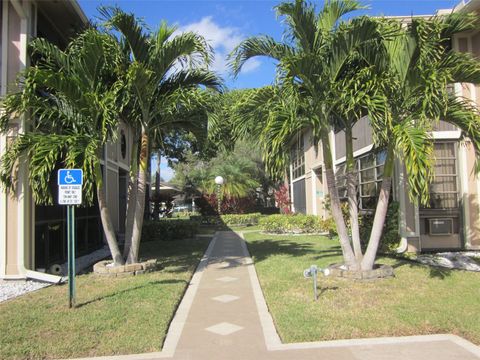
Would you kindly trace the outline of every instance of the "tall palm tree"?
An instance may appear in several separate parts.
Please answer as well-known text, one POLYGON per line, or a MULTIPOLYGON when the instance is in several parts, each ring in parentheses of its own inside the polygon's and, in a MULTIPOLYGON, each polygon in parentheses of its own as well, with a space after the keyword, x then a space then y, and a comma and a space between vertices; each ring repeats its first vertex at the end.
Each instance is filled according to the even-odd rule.
POLYGON ((109 141, 115 140, 118 121, 118 108, 115 103, 121 85, 115 72, 121 59, 120 48, 117 41, 111 36, 89 29, 72 41, 64 52, 44 39, 36 39, 29 46, 34 65, 21 74, 20 90, 7 96, 2 103, 4 112, 0 120, 0 131, 7 131, 10 118, 18 116, 28 116, 33 120, 30 128, 26 133, 15 138, 1 159, 0 181, 8 187, 13 187, 18 160, 26 163, 29 171, 29 180, 36 203, 52 204, 52 198, 50 191, 51 178, 57 165, 83 168, 85 180, 83 188, 87 204, 92 202, 96 193, 104 232, 115 264, 124 264, 115 236, 114 229, 104 194, 105 183, 103 182, 99 156, 102 148, 109 141))
POLYGON ((105 25, 109 28, 118 33, 126 55, 125 77, 129 96, 129 108, 134 110, 127 115, 132 126, 139 129, 140 143, 138 158, 138 171, 130 193, 128 198, 135 198, 135 203, 128 207, 127 221, 126 248, 128 252, 127 262, 137 262, 145 203, 147 168, 154 129, 167 119, 165 105, 172 103, 168 100, 178 91, 184 89, 195 88, 201 85, 218 89, 220 85, 220 81, 217 76, 206 68, 212 57, 211 49, 202 36, 189 32, 175 35, 176 28, 162 23, 157 31, 150 33, 146 33, 140 21, 132 14, 128 14, 117 8, 109 8, 102 11, 106 21, 105 25))
POLYGON ((351 269, 372 270, 384 224, 393 174, 395 155, 403 158, 407 171, 411 198, 426 202, 428 198, 428 184, 432 176, 432 142, 430 136, 432 124, 441 119, 457 124, 472 141, 478 154, 478 113, 464 100, 456 99, 447 93, 447 85, 454 82, 478 82, 478 63, 471 57, 453 52, 448 41, 454 33, 467 30, 473 25, 472 18, 463 14, 432 20, 414 20, 411 26, 404 28, 400 24, 378 19, 359 18, 330 27, 324 25, 337 24, 339 16, 359 6, 356 2, 328 2, 317 16, 312 8, 300 0, 279 5, 277 11, 286 17, 292 43, 278 43, 268 37, 258 37, 246 40, 233 52, 232 68, 237 73, 245 61, 254 56, 269 56, 279 61, 278 72, 283 94, 276 107, 272 102, 276 99, 265 100, 260 91, 253 102, 269 104, 261 137, 266 155, 277 171, 285 166, 285 154, 296 133, 307 128, 313 129, 314 141, 321 140, 328 189, 332 202, 332 214, 336 222, 346 265, 351 269), (352 126, 364 114, 369 115, 377 147, 386 149, 386 159, 382 184, 369 243, 364 256, 361 249, 357 220, 358 216, 352 140, 352 126), (341 212, 334 175, 328 133, 333 126, 345 130, 347 156, 347 184, 352 232, 353 250, 350 245, 346 228, 341 212))
MULTIPOLYGON (((303 109, 302 114, 291 113, 288 117, 289 121, 272 121, 264 128, 268 130, 269 146, 274 153, 285 152, 285 148, 299 131, 310 128, 316 141, 321 140, 324 165, 328 189, 330 195, 332 215, 335 221, 346 266, 351 269, 359 269, 360 265, 351 246, 347 229, 341 210, 340 201, 335 183, 334 167, 329 134, 334 124, 335 92, 336 84, 341 80, 346 69, 351 66, 352 58, 360 56, 364 59, 370 59, 373 55, 372 47, 365 44, 382 40, 385 36, 377 20, 365 17, 353 19, 348 23, 340 22, 343 16, 363 7, 355 0, 338 1, 334 0, 326 2, 322 10, 317 14, 314 7, 301 0, 282 3, 276 7, 277 13, 285 18, 287 26, 287 36, 288 42, 280 43, 267 36, 253 37, 242 42, 231 55, 231 66, 236 75, 248 59, 257 56, 268 56, 278 61, 278 80, 286 89, 293 88, 289 93, 296 93, 295 97, 303 109)), ((285 163, 285 157, 278 157, 282 160, 281 166, 285 163)))
POLYGON ((468 54, 461 54, 451 49, 450 40, 454 34, 475 28, 477 17, 471 14, 453 14, 430 19, 412 19, 412 23, 406 28, 396 24, 400 35, 384 43, 386 50, 383 60, 384 69, 378 69, 381 78, 379 90, 383 92, 386 103, 385 110, 381 116, 371 116, 371 122, 377 146, 385 148, 387 154, 384 167, 382 183, 369 242, 361 265, 361 269, 371 269, 374 263, 384 224, 389 201, 395 157, 400 158, 405 165, 408 177, 409 194, 412 201, 429 204, 429 185, 433 175, 433 141, 431 133, 435 124, 442 120, 457 126, 462 132, 463 136, 471 140, 478 157, 480 141, 480 117, 477 109, 465 99, 459 99, 449 92, 449 85, 458 82, 480 83, 480 62, 468 54))

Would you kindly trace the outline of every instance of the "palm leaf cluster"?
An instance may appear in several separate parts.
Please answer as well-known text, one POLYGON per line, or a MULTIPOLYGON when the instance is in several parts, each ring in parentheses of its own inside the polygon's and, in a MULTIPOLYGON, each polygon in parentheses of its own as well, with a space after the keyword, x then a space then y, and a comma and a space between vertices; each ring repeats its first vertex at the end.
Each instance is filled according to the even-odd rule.
POLYGON ((5 111, 0 122, 3 131, 7 132, 13 117, 28 117, 34 119, 26 133, 15 138, 2 159, 0 179, 9 188, 13 188, 18 169, 26 164, 33 193, 37 202, 52 203, 49 184, 53 182, 53 170, 61 166, 83 168, 85 176, 84 189, 88 204, 97 196, 105 234, 115 263, 136 262, 144 213, 148 164, 151 149, 159 149, 165 153, 189 140, 206 138, 207 104, 209 97, 199 86, 220 89, 221 81, 208 67, 214 53, 203 37, 193 33, 178 33, 176 28, 162 22, 157 30, 152 32, 139 19, 116 8, 102 8, 101 13, 105 22, 97 29, 89 29, 74 39, 64 51, 42 39, 34 40, 30 47, 33 66, 22 73, 19 90, 7 96, 3 103, 5 111), (130 125, 134 140, 130 156, 130 180, 128 194, 125 255, 121 257, 105 197, 100 160, 102 148, 115 140, 120 120, 130 125))
POLYGON ((285 41, 279 42, 268 36, 252 37, 242 42, 231 54, 231 68, 236 75, 245 63, 254 56, 267 56, 277 61, 277 77, 275 88, 258 90, 244 107, 246 114, 251 113, 257 124, 245 121, 238 127, 259 135, 269 171, 279 177, 284 176, 289 162, 289 150, 299 133, 311 131, 311 142, 316 144, 320 141, 332 213, 336 223, 346 265, 353 269, 372 269, 385 219, 392 179, 395 159, 400 159, 407 171, 410 196, 413 201, 428 204, 430 183, 433 177, 433 146, 432 131, 441 119, 459 127, 465 138, 469 137, 478 155, 479 113, 467 99, 460 99, 448 91, 449 85, 458 82, 479 83, 479 62, 470 55, 456 52, 451 48, 451 37, 458 32, 466 31, 474 27, 476 16, 469 14, 456 14, 428 19, 414 19, 407 25, 393 20, 360 16, 342 22, 342 17, 363 7, 355 0, 325 2, 322 10, 317 12, 314 5, 302 0, 296 0, 279 4, 275 9, 286 25, 285 41), (353 152, 353 126, 362 116, 368 116, 377 150, 384 149, 387 156, 374 225, 365 255, 359 243, 357 188, 353 152), (332 131, 344 131, 346 146, 346 173, 353 251, 341 210, 335 178, 330 135, 332 131))
POLYGON ((37 203, 51 204, 53 200, 50 184, 56 181, 54 170, 60 166, 83 168, 86 180, 84 184, 85 199, 88 204, 92 203, 95 187, 103 180, 94 176, 94 169, 99 166, 98 152, 106 141, 115 141, 117 118, 116 98, 121 84, 115 76, 119 61, 117 43, 109 36, 92 30, 88 30, 77 38, 63 51, 43 39, 36 39, 30 45, 31 56, 36 61, 36 65, 26 70, 21 79, 21 91, 13 93, 3 101, 4 112, 0 120, 1 131, 7 131, 12 117, 28 115, 33 119, 27 132, 16 137, 2 158, 0 174, 3 185, 13 188, 19 164, 16 159, 23 159, 27 165, 30 185, 37 203))

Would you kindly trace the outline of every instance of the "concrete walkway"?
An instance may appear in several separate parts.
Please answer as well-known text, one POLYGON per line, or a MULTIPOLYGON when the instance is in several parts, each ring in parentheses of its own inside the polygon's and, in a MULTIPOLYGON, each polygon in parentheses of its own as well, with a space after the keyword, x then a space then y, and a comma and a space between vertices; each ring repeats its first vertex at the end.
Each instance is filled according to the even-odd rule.
POLYGON ((480 359, 480 349, 471 343, 459 337, 451 335, 442 335, 332 341, 325 342, 290 344, 282 344, 276 332, 257 279, 255 271, 243 239, 233 232, 219 232, 213 239, 195 274, 170 327, 162 352, 113 357, 104 357, 110 359, 152 359, 163 358, 207 360, 222 359, 310 359, 335 360, 352 359, 385 360, 394 359, 451 360, 456 359, 460 360, 480 359))

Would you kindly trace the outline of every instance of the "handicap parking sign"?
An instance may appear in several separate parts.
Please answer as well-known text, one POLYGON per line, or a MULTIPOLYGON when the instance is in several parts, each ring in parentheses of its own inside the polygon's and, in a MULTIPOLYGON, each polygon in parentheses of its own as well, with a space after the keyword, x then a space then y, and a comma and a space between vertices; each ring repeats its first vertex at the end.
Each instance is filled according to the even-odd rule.
POLYGON ((82 203, 82 195, 83 173, 82 169, 60 169, 58 172, 58 180, 57 178, 58 186, 58 203, 61 205, 78 205, 82 203))
POLYGON ((60 169, 58 172, 58 185, 82 185, 83 183, 83 170, 81 169, 60 169))

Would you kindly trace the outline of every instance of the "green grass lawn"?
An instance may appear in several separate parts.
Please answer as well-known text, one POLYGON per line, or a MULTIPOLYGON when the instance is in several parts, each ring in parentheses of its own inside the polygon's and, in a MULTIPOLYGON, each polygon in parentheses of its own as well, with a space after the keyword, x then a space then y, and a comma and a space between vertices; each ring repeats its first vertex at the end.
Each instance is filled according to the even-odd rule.
POLYGON ((312 279, 303 279, 303 270, 314 264, 324 268, 328 264, 341 262, 341 253, 338 241, 316 236, 287 236, 253 233, 245 235, 268 306, 276 324, 277 330, 284 342, 299 342, 324 340, 447 333, 457 334, 480 345, 480 273, 432 268, 408 261, 390 258, 380 258, 377 262, 393 265, 396 277, 372 282, 355 282, 350 280, 326 278, 320 275, 318 289, 320 295, 318 301, 314 303, 312 279))
POLYGON ((122 278, 108 278, 88 274, 77 277, 77 309, 69 309, 67 303, 68 285, 52 286, 0 304, 0 359, 43 359, 125 354, 160 351, 171 319, 190 279, 209 242, 208 238, 206 239, 165 242, 149 242, 142 244, 141 258, 156 258, 165 268, 154 273, 122 278))

